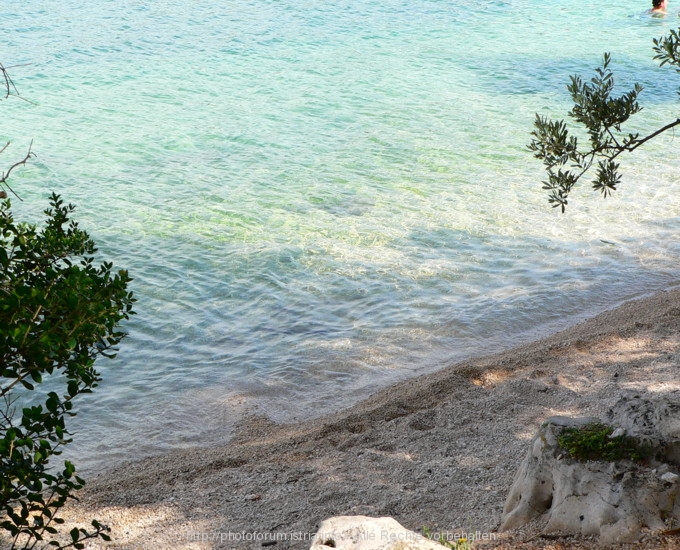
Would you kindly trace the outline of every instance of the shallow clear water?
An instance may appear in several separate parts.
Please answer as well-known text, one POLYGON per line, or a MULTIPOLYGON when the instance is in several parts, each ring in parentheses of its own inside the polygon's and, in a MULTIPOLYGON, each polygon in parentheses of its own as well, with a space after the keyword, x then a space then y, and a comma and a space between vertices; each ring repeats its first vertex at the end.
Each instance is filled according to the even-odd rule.
POLYGON ((307 417, 359 399, 390 382, 531 338, 637 295, 666 286, 677 279, 680 251, 675 239, 680 223, 677 142, 670 134, 624 163, 625 182, 614 198, 603 201, 583 186, 563 217, 549 207, 540 186, 541 166, 525 149, 535 112, 562 117, 569 107, 565 86, 571 73, 589 75, 605 51, 611 51, 619 82, 645 85, 637 129, 652 129, 676 116, 678 76, 652 62, 651 40, 676 25, 676 16, 657 21, 624 5, 593 6, 582 0, 558 1, 542 5, 526 0, 467 3, 438 0, 391 0, 297 1, 233 0, 229 2, 28 0, 4 2, 0 9, 5 41, 2 57, 26 100, 4 100, 2 138, 13 140, 9 155, 21 155, 32 138, 38 159, 11 180, 25 202, 13 202, 18 216, 37 218, 53 189, 78 206, 77 218, 96 240, 103 256, 133 273, 138 315, 125 326, 129 333, 116 360, 99 365, 106 379, 97 392, 83 400, 71 451, 86 470, 181 446, 223 441, 244 408, 282 420, 307 417))

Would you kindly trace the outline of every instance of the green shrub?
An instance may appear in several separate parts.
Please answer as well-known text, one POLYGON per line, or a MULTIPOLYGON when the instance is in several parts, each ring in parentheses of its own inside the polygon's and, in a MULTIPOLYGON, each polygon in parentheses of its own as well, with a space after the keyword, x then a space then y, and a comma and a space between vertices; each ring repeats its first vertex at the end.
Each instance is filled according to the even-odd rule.
POLYGON ((578 428, 566 428, 558 438, 558 444, 574 458, 580 461, 594 460, 599 461, 614 461, 626 459, 637 461, 643 461, 651 456, 651 449, 639 443, 636 439, 624 435, 611 437, 614 431, 614 427, 599 423, 592 423, 578 428))
MULTIPOLYGON (((43 229, 14 221, 9 200, 0 201, 0 397, 3 401, 0 405, 0 526, 11 538, 11 547, 34 548, 37 543, 57 533, 56 526, 64 522, 56 513, 85 482, 75 474, 75 467, 67 460, 59 472, 50 462, 71 439, 64 419, 75 414, 72 401, 79 395, 91 392, 101 379, 93 364, 98 356, 114 357, 114 348, 125 335, 117 329, 119 322, 131 316, 134 299, 127 288, 130 279, 126 271, 113 272, 111 263, 95 264, 93 256, 96 250, 93 240, 69 218, 74 209, 53 193, 43 229)), ((83 540, 98 537, 108 540, 108 528, 94 521, 92 531, 72 529, 68 543, 48 542, 54 547, 84 548, 83 540)))

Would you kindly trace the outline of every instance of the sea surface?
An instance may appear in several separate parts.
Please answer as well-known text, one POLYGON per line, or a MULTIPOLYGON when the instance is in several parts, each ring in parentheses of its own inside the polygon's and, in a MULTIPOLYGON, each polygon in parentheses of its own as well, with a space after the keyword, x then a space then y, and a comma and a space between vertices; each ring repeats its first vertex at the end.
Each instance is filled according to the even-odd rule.
POLYGON ((0 139, 12 142, 1 158, 5 167, 24 154, 30 143, 38 158, 13 173, 11 184, 23 200, 12 202, 17 218, 39 221, 52 190, 77 206, 76 218, 98 243, 101 258, 130 271, 138 303, 117 359, 98 363, 105 380, 93 395, 82 398, 69 454, 81 469, 91 471, 176 448, 224 442, 244 411, 281 421, 303 419, 351 404, 396 381, 539 337, 631 298, 666 287, 678 280, 680 261, 679 137, 668 133, 621 162, 624 181, 614 197, 603 200, 585 184, 575 191, 566 215, 551 209, 541 188, 542 166, 526 149, 536 112, 562 119, 570 107, 566 86, 572 73, 589 78, 607 50, 612 55, 618 90, 640 81, 644 109, 629 130, 646 132, 677 118, 680 75, 653 62, 652 39, 679 25, 676 11, 663 20, 648 17, 644 1, 592 5, 584 0, 463 2, 458 0, 155 0, 5 0, 0 7, 2 57, 22 97, 3 100, 0 139))

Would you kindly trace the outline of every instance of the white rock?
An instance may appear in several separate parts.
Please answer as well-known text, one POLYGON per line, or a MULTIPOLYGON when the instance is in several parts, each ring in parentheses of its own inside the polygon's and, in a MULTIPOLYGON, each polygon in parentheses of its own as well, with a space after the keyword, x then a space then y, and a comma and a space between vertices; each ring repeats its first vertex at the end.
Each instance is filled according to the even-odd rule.
MULTIPOLYGON (((513 529, 540 517, 546 534, 576 534, 597 536, 601 544, 636 542, 642 537, 642 527, 660 531, 665 528, 664 519, 670 518, 680 520, 680 484, 667 485, 652 469, 660 464, 645 466, 629 461, 608 462, 598 461, 578 462, 560 449, 557 439, 565 427, 577 427, 599 420, 591 418, 577 419, 554 417, 545 422, 530 444, 530 448, 516 476, 505 504, 500 531, 513 529)), ((652 428, 645 422, 645 436, 675 455, 676 445, 664 446, 657 434, 652 434, 652 428)), ((619 413, 617 425, 628 425, 634 432, 640 423, 619 413)), ((655 414, 645 414, 643 419, 656 418, 655 414)), ((667 421, 669 429, 673 422, 667 421)))
POLYGON ((443 550, 441 545, 401 526, 397 521, 390 517, 374 518, 363 516, 341 516, 328 519, 322 522, 310 550, 328 550, 332 548, 339 550, 443 550))
POLYGON ((672 483, 676 483, 676 482, 680 476, 679 477, 676 473, 668 472, 664 474, 659 477, 665 482, 672 483))
POLYGON ((605 421, 610 424, 622 427, 627 435, 635 438, 654 447, 663 462, 680 465, 680 392, 673 392, 669 394, 642 397, 631 391, 616 403, 609 412, 605 421))
POLYGON ((609 436, 609 439, 614 439, 621 436, 625 435, 625 431, 624 429, 619 427, 620 428, 616 428, 609 436))

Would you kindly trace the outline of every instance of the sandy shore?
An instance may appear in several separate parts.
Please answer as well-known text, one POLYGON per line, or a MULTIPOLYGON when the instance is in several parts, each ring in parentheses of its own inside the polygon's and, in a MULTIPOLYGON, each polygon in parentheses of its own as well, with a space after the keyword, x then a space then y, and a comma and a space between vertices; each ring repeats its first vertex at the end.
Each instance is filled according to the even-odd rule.
MULTIPOLYGON (((419 532, 424 525, 433 531, 493 533, 498 526, 504 501, 515 472, 527 449, 527 444, 543 420, 552 415, 601 416, 624 392, 651 393, 680 390, 680 289, 673 289, 642 300, 630 302, 560 333, 510 351, 449 366, 433 374, 397 384, 340 413, 296 425, 278 426, 261 417, 248 417, 240 427, 234 440, 227 446, 177 452, 126 465, 89 480, 79 504, 68 511, 69 522, 96 518, 112 526, 114 542, 92 546, 118 549, 309 548, 308 538, 325 518, 337 515, 391 516, 408 528, 419 532)), ((499 535, 495 543, 475 545, 480 548, 596 548, 592 540, 542 538, 534 525, 520 532, 499 535)), ((637 548, 680 548, 680 537, 651 537, 637 548)))

